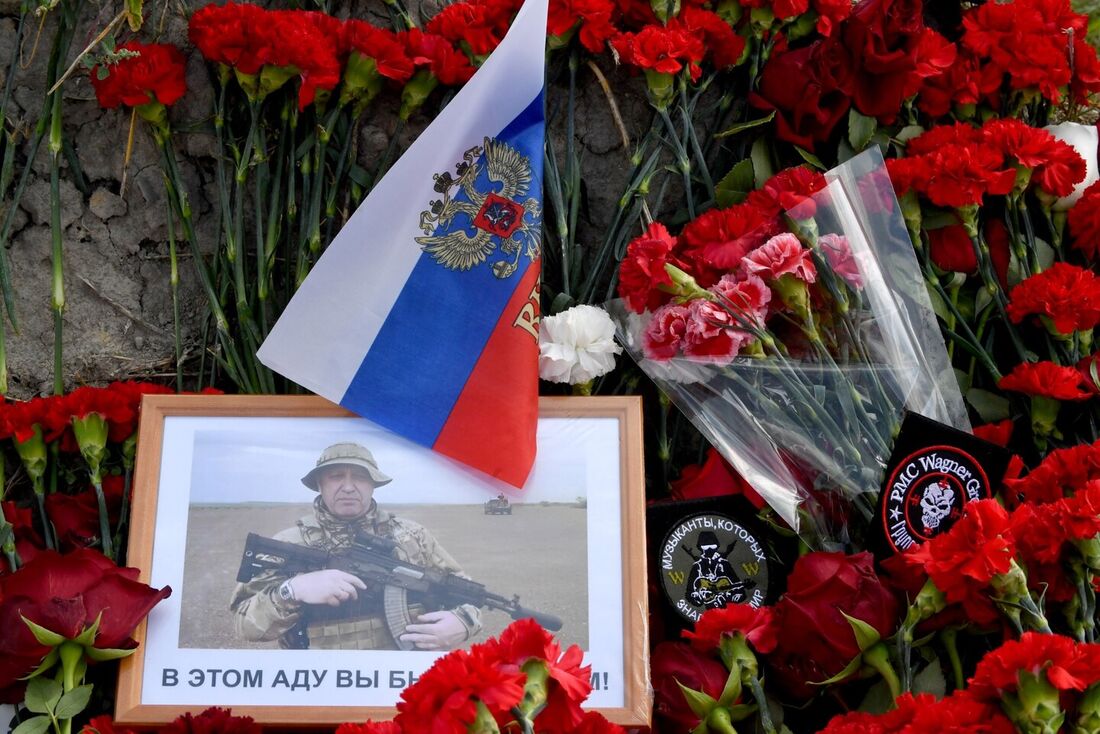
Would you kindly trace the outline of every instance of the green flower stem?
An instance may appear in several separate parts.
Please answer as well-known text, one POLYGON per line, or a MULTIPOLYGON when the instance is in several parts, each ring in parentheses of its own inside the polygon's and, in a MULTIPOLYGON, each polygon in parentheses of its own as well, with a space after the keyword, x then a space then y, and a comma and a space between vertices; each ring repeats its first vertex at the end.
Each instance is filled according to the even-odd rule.
POLYGON ((257 392, 249 389, 250 385, 242 368, 235 341, 229 330, 229 323, 214 285, 214 278, 198 246, 190 205, 183 185, 171 140, 170 128, 155 132, 155 137, 162 155, 162 163, 165 173, 165 183, 170 204, 183 229, 184 237, 189 244, 202 287, 206 294, 208 307, 214 319, 216 333, 223 353, 216 357, 226 370, 231 380, 247 392, 257 392))
POLYGON ((612 273, 609 281, 605 281, 605 271, 609 265, 616 266, 621 258, 617 245, 620 240, 627 240, 637 219, 629 214, 638 209, 633 204, 637 198, 643 200, 648 193, 649 185, 660 158, 660 150, 650 151, 658 139, 661 118, 654 113, 649 131, 632 157, 632 170, 628 178, 628 183, 619 201, 602 243, 589 265, 588 274, 576 297, 580 303, 589 303, 594 301, 601 282, 608 282, 608 289, 612 290, 617 279, 617 270, 612 273))
MULTIPOLYGON (((334 236, 333 231, 336 225, 338 212, 337 198, 343 187, 344 181, 355 162, 350 153, 353 142, 358 134, 361 117, 348 119, 343 140, 335 166, 331 185, 326 195, 325 214, 325 229, 324 242, 331 243, 334 236)), ((394 137, 395 139, 403 128, 403 121, 399 118, 394 137)))
POLYGON ((13 526, 7 519, 3 511, 2 505, 0 505, 0 540, 1 538, 0 547, 8 563, 9 571, 16 571, 22 564, 15 543, 14 530, 13 526))
MULTIPOLYGON (((695 162, 707 191, 709 201, 716 201, 715 186, 708 168, 703 150, 696 133, 693 120, 694 102, 689 104, 686 89, 686 80, 680 79, 679 86, 680 103, 679 108, 683 129, 687 140, 691 147, 695 162)), ((710 77, 700 86, 705 90, 714 76, 710 77)))
MULTIPOLYGON (((58 649, 61 666, 61 677, 62 689, 64 693, 71 691, 83 682, 77 679, 77 672, 83 660, 84 650, 82 646, 70 640, 66 640, 59 645, 58 649)), ((71 734, 72 726, 72 719, 63 719, 54 723, 59 725, 58 729, 59 734, 71 734)))
POLYGON ((668 144, 671 148, 675 158, 677 168, 681 175, 682 179, 689 221, 695 219, 696 213, 694 198, 692 190, 692 165, 678 132, 665 106, 657 106, 657 111, 668 133, 668 144))
POLYGON ((54 395, 62 395, 64 391, 63 354, 63 313, 65 306, 63 267, 63 235, 60 213, 60 163, 62 143, 61 93, 59 89, 52 95, 50 118, 49 150, 51 154, 50 173, 51 240, 52 244, 51 263, 51 307, 54 317, 54 395))
POLYGON ((966 680, 963 672, 962 663, 959 653, 957 641, 959 629, 954 627, 947 627, 940 631, 940 638, 944 645, 952 671, 954 689, 959 690, 964 689, 966 680))
POLYGON ((863 652, 863 659, 865 663, 880 674, 887 684, 894 700, 903 693, 897 674, 890 662, 888 649, 885 643, 880 641, 867 650, 863 652))
POLYGON ((169 250, 170 273, 169 278, 172 301, 174 344, 175 354, 176 392, 180 394, 183 390, 181 322, 179 304, 179 277, 175 229, 175 215, 170 201, 166 218, 169 250))
POLYGON ((315 138, 313 173, 314 177, 308 209, 309 226, 308 245, 311 258, 314 262, 322 250, 320 222, 322 203, 324 199, 324 188, 327 170, 326 166, 328 146, 331 136, 341 110, 337 105, 328 115, 318 129, 315 138))
POLYGON ((671 446, 668 435, 668 419, 671 406, 671 399, 664 390, 660 390, 658 395, 659 403, 658 438, 657 436, 658 456, 661 467, 661 493, 668 492, 669 486, 671 451, 671 446))
POLYGON ((93 480, 93 485, 96 496, 99 515, 99 523, 101 538, 101 544, 105 556, 117 561, 115 555, 111 529, 110 530, 109 516, 104 493, 102 487, 102 480, 96 476, 93 480))
POLYGON ((759 678, 751 676, 748 681, 749 687, 752 694, 757 703, 761 727, 766 734, 776 734, 776 730, 771 717, 767 696, 759 678))
POLYGON ((979 273, 985 287, 991 296, 1020 361, 1026 361, 1027 351, 1022 342, 1018 332, 1008 317, 1007 310, 1008 299, 994 271, 988 247, 976 229, 967 226, 973 249, 977 258, 979 273))
POLYGON ((292 235, 294 231, 298 216, 297 197, 296 198, 298 173, 297 156, 296 151, 298 140, 298 120, 299 114, 296 103, 290 101, 287 106, 288 126, 287 138, 291 141, 288 154, 290 158, 286 171, 285 228, 281 234, 284 245, 284 254, 283 303, 288 302, 296 289, 297 253, 292 235))

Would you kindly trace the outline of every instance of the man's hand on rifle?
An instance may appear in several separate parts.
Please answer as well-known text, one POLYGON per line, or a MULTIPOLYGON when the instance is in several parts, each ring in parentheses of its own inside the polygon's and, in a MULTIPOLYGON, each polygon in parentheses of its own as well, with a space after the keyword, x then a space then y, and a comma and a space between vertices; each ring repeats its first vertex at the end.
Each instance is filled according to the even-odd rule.
POLYGON ((295 576, 289 582, 294 599, 307 604, 326 604, 332 606, 338 606, 347 601, 357 599, 359 591, 366 590, 366 584, 356 576, 338 569, 324 569, 295 576))
POLYGON ((429 650, 449 650, 464 642, 467 636, 467 629, 463 622, 451 611, 435 611, 419 615, 416 623, 407 625, 405 633, 401 635, 401 641, 415 644, 418 649, 429 650))

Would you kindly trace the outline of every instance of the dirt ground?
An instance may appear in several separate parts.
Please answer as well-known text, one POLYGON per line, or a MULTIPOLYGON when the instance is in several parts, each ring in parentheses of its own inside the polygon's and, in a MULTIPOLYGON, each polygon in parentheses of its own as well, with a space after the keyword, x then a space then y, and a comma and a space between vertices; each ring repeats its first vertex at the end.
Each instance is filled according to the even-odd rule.
MULTIPOLYGON (((565 623, 557 636, 563 645, 576 644, 588 649, 587 540, 587 512, 576 506, 514 504, 512 515, 484 515, 482 505, 385 505, 385 509, 426 526, 471 577, 492 592, 508 597, 519 593, 522 605, 557 616, 565 623)), ((271 537, 311 511, 311 505, 244 505, 192 505, 189 512, 182 601, 180 644, 181 648, 233 649, 277 647, 277 643, 251 643, 235 637, 228 606, 248 531, 271 537)), ((471 643, 497 634, 512 621, 505 612, 482 610, 483 630, 471 643)))

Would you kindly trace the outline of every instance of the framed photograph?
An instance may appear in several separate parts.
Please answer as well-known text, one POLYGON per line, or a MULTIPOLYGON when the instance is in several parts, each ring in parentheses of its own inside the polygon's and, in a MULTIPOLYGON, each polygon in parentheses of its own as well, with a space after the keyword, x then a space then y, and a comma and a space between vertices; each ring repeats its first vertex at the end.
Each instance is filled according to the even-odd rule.
POLYGON ((141 646, 121 666, 115 719, 122 725, 156 725, 215 704, 272 725, 324 725, 393 717, 401 692, 447 650, 471 645, 500 633, 515 618, 532 616, 552 629, 563 647, 579 644, 592 668, 593 691, 586 705, 625 725, 649 725, 651 702, 648 661, 641 405, 639 397, 540 398, 537 460, 525 489, 517 490, 386 431, 320 398, 288 396, 149 396, 143 399, 128 563, 151 585, 174 590, 135 634, 141 646))

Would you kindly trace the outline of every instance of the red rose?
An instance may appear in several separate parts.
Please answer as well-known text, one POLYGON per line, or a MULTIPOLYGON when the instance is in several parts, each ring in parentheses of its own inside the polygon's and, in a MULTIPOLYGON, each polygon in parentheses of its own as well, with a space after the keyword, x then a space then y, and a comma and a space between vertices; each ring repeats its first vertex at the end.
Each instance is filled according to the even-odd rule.
POLYGON ((776 111, 776 136, 780 139, 803 147, 812 151, 817 143, 828 139, 837 123, 847 115, 851 103, 852 61, 844 44, 829 39, 818 41, 797 50, 773 54, 764 66, 757 90, 750 93, 750 103, 757 108, 776 111))
MULTIPOLYGON (((99 511, 97 498, 94 489, 90 488, 74 494, 57 493, 49 494, 45 497, 45 502, 47 513, 56 531, 60 550, 64 551, 100 545, 99 511)), ((122 476, 111 475, 103 477, 102 486, 107 505, 109 525, 113 527, 117 524, 123 497, 124 480, 122 476)))
POLYGON ((690 465, 683 468, 680 479, 671 482, 671 498, 678 500, 685 500, 732 495, 742 495, 758 509, 762 509, 766 503, 746 481, 730 466, 716 449, 709 447, 705 462, 701 465, 690 465))
POLYGON ((811 697, 818 689, 809 682, 822 681, 839 672, 861 653, 855 635, 844 614, 869 624, 884 638, 892 634, 900 621, 898 601, 875 573, 873 556, 866 552, 850 556, 839 553, 812 552, 798 560, 789 578, 787 591, 774 608, 779 644, 767 660, 783 684, 796 698, 811 697))
POLYGON ((100 105, 105 108, 112 109, 122 105, 137 107, 154 101, 167 106, 174 104, 186 92, 185 73, 185 60, 181 52, 174 46, 166 44, 144 44, 134 41, 119 45, 118 50, 138 54, 119 59, 117 63, 107 66, 96 66, 91 70, 90 79, 100 105))
POLYGON ((137 625, 160 600, 170 595, 170 587, 157 590, 137 581, 138 569, 119 567, 100 553, 90 549, 80 549, 64 556, 53 551, 43 552, 13 574, 0 577, 0 628, 5 631, 0 637, 0 700, 5 696, 20 696, 22 687, 16 680, 34 670, 50 649, 39 643, 21 619, 25 618, 67 639, 76 638, 99 618, 100 624, 94 643, 95 647, 105 649, 131 649, 137 645, 129 636, 137 625))
POLYGON ((656 289, 660 286, 672 286, 672 280, 665 268, 665 264, 671 262, 676 242, 664 225, 653 221, 642 235, 635 238, 629 243, 626 254, 620 266, 618 289, 619 296, 626 300, 630 309, 638 313, 653 309, 668 300, 668 295, 656 289))
POLYGON ((685 643, 673 642, 662 642, 654 648, 651 658, 651 670, 655 697, 654 704, 654 714, 669 727, 669 731, 690 731, 699 723, 700 717, 692 711, 680 689, 680 685, 693 690, 700 691, 716 699, 720 697, 729 674, 724 665, 714 658, 700 653, 685 643))
POLYGON ((857 4, 841 30, 841 38, 851 54, 855 67, 852 104, 865 115, 878 118, 883 124, 891 124, 899 112, 916 70, 918 52, 924 27, 922 17, 922 4, 920 0, 867 0, 857 4))
POLYGON ((232 716, 230 709, 214 708, 209 708, 194 716, 189 712, 175 719, 162 729, 163 734, 262 734, 262 727, 255 722, 251 717, 243 716, 232 716))
POLYGON ((967 274, 974 274, 977 270, 977 259, 971 239, 962 225, 955 224, 927 231, 930 246, 929 255, 933 263, 942 270, 967 274))
POLYGON ((777 644, 777 627, 774 620, 773 610, 767 607, 754 608, 746 604, 731 604, 725 607, 706 610, 696 623, 693 631, 684 630, 682 636, 687 638, 695 649, 701 652, 709 652, 718 650, 723 636, 741 634, 757 653, 766 654, 772 652, 777 644))

